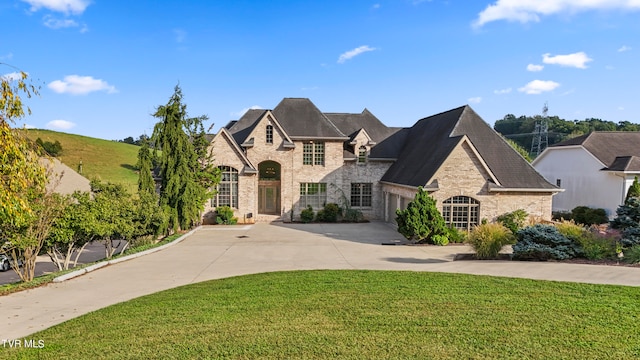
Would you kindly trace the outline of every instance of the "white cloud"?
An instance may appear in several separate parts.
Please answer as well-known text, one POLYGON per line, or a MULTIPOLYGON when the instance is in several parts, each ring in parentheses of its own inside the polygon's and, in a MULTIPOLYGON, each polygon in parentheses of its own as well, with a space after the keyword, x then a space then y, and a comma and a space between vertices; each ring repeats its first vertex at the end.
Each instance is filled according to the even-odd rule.
POLYGON ((621 106, 620 105, 617 109, 621 111, 623 111, 625 108, 621 106))
POLYGON ((619 52, 623 52, 630 51, 632 48, 626 45, 624 45, 617 50, 619 52))
POLYGON ((478 18, 474 21, 472 25, 477 28, 494 21, 504 20, 523 23, 540 21, 540 17, 560 13, 574 13, 582 11, 595 10, 609 10, 613 9, 630 10, 640 10, 640 1, 634 0, 498 0, 493 4, 488 6, 478 14, 478 18))
POLYGON ((339 56, 338 63, 343 63, 348 60, 354 57, 363 53, 373 51, 378 49, 374 48, 364 45, 351 50, 350 50, 344 53, 339 56))
POLYGON ((511 93, 512 89, 513 88, 506 88, 504 89, 494 90, 494 94, 501 95, 511 93))
POLYGON ((568 67, 574 67, 582 69, 587 69, 586 63, 592 61, 592 59, 588 57, 586 53, 582 52, 578 52, 573 54, 550 56, 549 52, 548 54, 543 54, 543 63, 548 64, 553 64, 568 67))
POLYGON ((72 122, 65 120, 55 120, 48 122, 45 126, 50 129, 67 130, 72 128, 76 126, 76 124, 72 122))
POLYGON ((373 5, 372 8, 374 10, 376 10, 380 8, 382 6, 378 3, 377 3, 373 5))
MULTIPOLYGON (((22 74, 18 72, 11 72, 13 73, 8 73, 0 76, 0 78, 1 78, 9 82, 18 80, 22 78, 22 74)), ((27 74, 28 76, 28 73, 27 74)))
POLYGON ((58 19, 51 16, 45 16, 44 19, 44 25, 52 29, 57 29, 64 28, 75 27, 79 26, 77 22, 71 19, 58 19))
POLYGON ((527 70, 531 72, 538 72, 543 70, 544 66, 542 65, 532 64, 528 64, 527 66, 527 70))
POLYGON ((523 92, 527 94, 541 94, 542 92, 546 92, 551 91, 555 89, 561 85, 556 82, 548 80, 533 80, 527 84, 523 87, 519 88, 518 91, 523 92))
POLYGON ((100 79, 95 79, 90 76, 69 75, 64 77, 64 80, 56 80, 48 84, 48 87, 56 93, 68 93, 74 95, 82 95, 97 91, 105 91, 108 93, 116 93, 117 91, 115 87, 100 79))
POLYGON ((469 98, 468 101, 470 103, 479 104, 482 100, 482 98, 480 97, 471 97, 473 98, 469 98))
POLYGON ((21 0, 31 5, 31 11, 35 12, 43 8, 56 12, 60 12, 66 14, 82 14, 92 1, 88 0, 21 0))
POLYGON ((252 109, 263 109, 263 107, 258 105, 253 105, 253 106, 246 108, 236 112, 231 112, 230 115, 232 116, 241 117, 248 111, 252 109))

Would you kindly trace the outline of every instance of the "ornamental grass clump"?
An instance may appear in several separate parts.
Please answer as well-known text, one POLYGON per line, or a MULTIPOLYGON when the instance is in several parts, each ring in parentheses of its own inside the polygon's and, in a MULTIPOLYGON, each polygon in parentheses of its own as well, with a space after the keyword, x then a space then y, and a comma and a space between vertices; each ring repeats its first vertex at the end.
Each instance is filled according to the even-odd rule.
POLYGON ((509 229, 500 223, 485 223, 477 226, 470 232, 466 241, 474 250, 478 259, 493 259, 497 258, 499 253, 505 245, 514 244, 515 242, 515 237, 509 229))

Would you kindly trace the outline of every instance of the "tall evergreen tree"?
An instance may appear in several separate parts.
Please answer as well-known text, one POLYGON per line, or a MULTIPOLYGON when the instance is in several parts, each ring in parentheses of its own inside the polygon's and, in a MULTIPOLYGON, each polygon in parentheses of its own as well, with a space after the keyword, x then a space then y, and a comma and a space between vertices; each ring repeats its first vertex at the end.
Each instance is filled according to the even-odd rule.
POLYGON ((209 183, 202 183, 200 179, 202 166, 191 139, 187 132, 191 119, 187 117, 186 105, 182 103, 183 97, 180 87, 176 86, 173 94, 166 105, 159 106, 154 116, 161 120, 154 126, 153 140, 156 148, 162 151, 159 162, 161 181, 160 203, 169 213, 169 228, 175 230, 190 228, 198 222, 204 206, 204 201, 209 197, 209 183))
POLYGON ((145 137, 142 141, 142 145, 138 153, 138 167, 139 171, 138 188, 139 194, 146 193, 151 194, 155 194, 155 184, 152 173, 152 153, 151 153, 148 140, 145 137))

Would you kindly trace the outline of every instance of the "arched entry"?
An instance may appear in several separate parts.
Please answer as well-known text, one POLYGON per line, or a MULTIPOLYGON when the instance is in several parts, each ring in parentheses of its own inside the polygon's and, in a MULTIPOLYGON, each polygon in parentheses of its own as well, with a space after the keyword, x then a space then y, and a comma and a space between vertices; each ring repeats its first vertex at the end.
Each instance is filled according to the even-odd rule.
POLYGON ((280 164, 274 161, 263 161, 258 166, 259 170, 258 203, 258 212, 261 214, 270 214, 279 215, 281 210, 280 203, 280 198, 281 182, 280 180, 281 168, 280 164))

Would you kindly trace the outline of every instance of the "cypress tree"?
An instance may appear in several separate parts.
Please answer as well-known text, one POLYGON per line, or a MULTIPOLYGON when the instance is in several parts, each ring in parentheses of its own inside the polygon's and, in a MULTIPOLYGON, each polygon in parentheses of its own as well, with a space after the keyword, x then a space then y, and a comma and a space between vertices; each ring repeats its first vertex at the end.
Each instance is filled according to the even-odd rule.
POLYGON ((148 140, 145 137, 142 141, 142 145, 138 153, 138 167, 139 171, 138 188, 139 194, 145 193, 150 194, 155 194, 155 184, 152 173, 152 155, 150 149, 148 140))
POLYGON ((629 199, 633 197, 640 198, 640 184, 637 176, 636 175, 632 184, 628 190, 625 200, 625 204, 629 204, 629 199))
POLYGON ((207 196, 207 189, 197 181, 198 173, 193 170, 200 168, 197 154, 185 129, 188 121, 186 105, 182 103, 183 96, 180 87, 176 86, 173 94, 166 105, 159 106, 154 115, 159 121, 154 128, 153 138, 156 148, 162 151, 159 163, 161 180, 160 205, 169 212, 169 229, 177 230, 190 228, 200 220, 200 214, 207 196))
POLYGON ((408 205, 407 209, 403 210, 396 210, 398 230, 403 236, 418 243, 432 243, 445 244, 447 231, 447 227, 444 219, 438 210, 436 205, 436 201, 421 187, 419 187, 414 199, 408 205))

